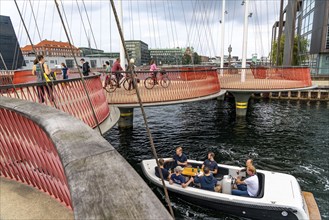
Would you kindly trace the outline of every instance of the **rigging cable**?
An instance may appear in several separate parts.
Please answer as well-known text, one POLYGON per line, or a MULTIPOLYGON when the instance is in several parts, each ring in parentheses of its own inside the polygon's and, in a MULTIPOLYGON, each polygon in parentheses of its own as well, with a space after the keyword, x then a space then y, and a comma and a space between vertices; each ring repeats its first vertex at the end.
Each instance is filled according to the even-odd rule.
MULTIPOLYGON (((88 39, 88 43, 89 41, 88 36, 85 25, 83 19, 79 5, 78 0, 76 0, 76 2, 77 6, 81 21, 83 27, 86 37, 88 39)), ((81 38, 81 33, 80 35, 80 40, 81 38)))
MULTIPOLYGON (((163 2, 163 6, 165 18, 166 27, 167 35, 167 39, 171 39, 170 38, 170 34, 168 28, 169 30, 168 26, 168 22, 166 10, 165 2, 163 0, 162 4, 163 2)), ((171 48, 171 41, 169 40, 169 48, 171 48)))
MULTIPOLYGON (((88 100, 90 106, 93 114, 94 119, 97 125, 98 130, 100 134, 101 136, 102 134, 97 117, 93 106, 90 98, 89 93, 87 89, 86 83, 82 75, 80 68, 78 68, 78 70, 80 77, 82 83, 88 100)), ((59 7, 57 0, 54 0, 58 13, 60 17, 61 22, 66 35, 67 39, 69 43, 72 54, 73 57, 77 66, 78 66, 78 62, 75 54, 73 48, 66 26, 65 26, 63 18, 61 13, 59 7)))
MULTIPOLYGON (((96 49, 98 49, 95 38, 91 24, 87 11, 84 1, 85 0, 82 0, 83 5, 84 7, 85 13, 87 17, 87 19, 90 29, 94 42, 96 49)), ((91 3, 92 5, 92 0, 91 3)))
MULTIPOLYGON (((138 23, 139 25, 140 39, 142 39, 141 25, 140 12, 139 3, 137 3, 137 7, 138 17, 139 22, 138 23)), ((111 14, 111 10, 109 10, 110 12, 111 14)))
POLYGON ((152 0, 150 0, 150 7, 152 19, 153 32, 151 32, 155 35, 153 35, 155 43, 155 48, 158 48, 157 45, 156 33, 154 19, 153 9, 152 4, 152 0))
MULTIPOLYGON (((156 20, 157 31, 159 39, 159 47, 162 48, 161 44, 161 40, 160 33, 161 33, 159 28, 159 24, 158 20, 160 20, 158 18, 160 17, 156 16, 157 19, 156 20)), ((156 5, 158 4, 155 3, 154 5, 156 14, 157 16, 157 10, 158 12, 156 5)))
MULTIPOLYGON (((20 16, 22 23, 27 34, 28 40, 29 40, 33 51, 36 57, 37 57, 37 54, 31 38, 25 23, 20 10, 17 3, 17 0, 14 0, 15 4, 20 16)), ((52 89, 50 87, 48 82, 46 80, 46 85, 49 90, 51 91, 52 89)), ((55 102, 52 103, 54 103, 54 107, 57 108, 57 106, 55 102)), ((41 69, 42 69, 41 65, 39 62, 40 68, 41 69)), ((53 96, 52 92, 51 95, 52 96, 53 96)), ((53 85, 53 80, 52 83, 53 85)))
POLYGON ((55 7, 53 7, 52 16, 51 28, 50 39, 51 41, 52 39, 53 27, 54 21, 55 7))
MULTIPOLYGON (((21 19, 19 24, 18 31, 18 36, 20 36, 20 39, 16 41, 15 49, 13 58, 12 69, 13 70, 17 69, 18 64, 19 54, 20 49, 18 49, 19 45, 18 41, 19 42, 21 42, 22 34, 21 35, 22 30, 22 26, 21 23, 22 25, 21 19)), ((25 7, 25 2, 24 1, 22 8, 24 14, 26 12, 25 7)), ((24 64, 24 60, 23 58, 22 65, 24 64)))
POLYGON ((123 33, 121 28, 115 6, 113 0, 109 0, 111 1, 112 8, 117 25, 117 26, 121 40, 122 43, 124 48, 126 58, 128 62, 130 68, 133 85, 136 90, 136 93, 141 110, 143 116, 144 122, 147 132, 151 146, 152 152, 157 164, 159 173, 160 175, 165 194, 167 204, 171 214, 174 219, 174 214, 170 201, 167 189, 164 180, 160 167, 160 166, 156 150, 154 144, 153 140, 152 135, 148 126, 146 115, 139 91, 134 75, 132 66, 133 64, 129 62, 129 55, 126 47, 125 44, 123 33))

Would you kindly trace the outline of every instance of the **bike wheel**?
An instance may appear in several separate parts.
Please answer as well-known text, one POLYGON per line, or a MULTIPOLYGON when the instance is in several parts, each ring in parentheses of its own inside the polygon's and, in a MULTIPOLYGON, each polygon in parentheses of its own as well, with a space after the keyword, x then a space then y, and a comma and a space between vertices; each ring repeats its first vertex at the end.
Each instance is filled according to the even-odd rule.
POLYGON ((145 88, 150 89, 152 89, 153 88, 155 84, 154 85, 154 81, 152 77, 147 77, 144 82, 144 84, 145 88))
POLYGON ((123 83, 123 86, 125 90, 129 91, 133 89, 133 84, 132 79, 125 79, 123 83))
POLYGON ((166 76, 164 76, 160 82, 160 85, 164 88, 170 87, 169 86, 171 83, 170 79, 166 76))
POLYGON ((114 79, 110 79, 109 83, 106 85, 105 90, 110 93, 114 92, 116 90, 117 86, 116 85, 116 81, 114 79))

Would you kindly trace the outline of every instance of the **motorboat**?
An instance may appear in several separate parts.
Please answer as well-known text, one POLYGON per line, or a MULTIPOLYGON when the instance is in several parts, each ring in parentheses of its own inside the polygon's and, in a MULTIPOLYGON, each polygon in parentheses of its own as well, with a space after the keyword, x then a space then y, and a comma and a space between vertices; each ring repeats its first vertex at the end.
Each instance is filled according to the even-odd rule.
MULTIPOLYGON (((185 188, 177 184, 169 184, 169 181, 164 181, 169 192, 173 193, 186 201, 205 207, 213 209, 234 215, 254 219, 271 219, 276 220, 285 219, 303 220, 312 219, 322 219, 318 207, 312 193, 302 191, 297 180, 294 176, 282 173, 262 170, 257 169, 257 173, 259 184, 259 189, 256 197, 247 197, 232 195, 231 190, 234 184, 234 181, 237 176, 246 177, 246 172, 242 171, 241 167, 221 164, 218 164, 218 171, 215 176, 222 187, 222 192, 215 192, 202 189, 193 184, 185 188)), ((142 160, 141 166, 145 176, 154 184, 159 187, 162 187, 161 179, 155 175, 155 170, 157 166, 155 159, 142 160)), ((188 163, 193 172, 197 172, 203 163, 202 161, 188 160, 188 163)), ((172 168, 172 162, 166 162, 164 168, 172 168)), ((171 161, 168 157, 165 161, 171 161)), ((183 173, 184 176, 184 170, 189 168, 184 168, 183 173)), ((187 172, 191 177, 193 175, 187 172)))

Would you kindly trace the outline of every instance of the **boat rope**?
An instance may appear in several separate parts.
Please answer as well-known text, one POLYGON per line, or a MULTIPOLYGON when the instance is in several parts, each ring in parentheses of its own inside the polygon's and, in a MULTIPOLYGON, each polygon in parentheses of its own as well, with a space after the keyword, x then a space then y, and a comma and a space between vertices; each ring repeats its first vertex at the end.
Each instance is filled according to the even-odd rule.
POLYGON ((134 71, 133 64, 129 62, 129 56, 128 51, 126 47, 124 37, 119 20, 116 10, 115 5, 113 0, 110 0, 112 7, 113 12, 117 26, 121 40, 122 43, 124 48, 125 55, 127 59, 129 66, 128 66, 131 73, 130 72, 132 79, 133 85, 136 91, 136 93, 141 110, 143 116, 144 122, 146 128, 150 143, 152 152, 157 164, 158 168, 158 169, 164 190, 167 204, 171 214, 174 219, 174 213, 171 204, 168 192, 164 181, 163 174, 162 174, 159 162, 153 139, 148 123, 146 116, 146 115, 139 91, 134 75, 134 71))
MULTIPOLYGON (((89 104, 91 108, 93 115, 95 121, 100 135, 102 135, 102 134, 97 117, 93 106, 87 88, 86 84, 81 72, 80 68, 78 68, 78 72, 84 88, 86 95, 88 99, 89 104)), ((71 41, 66 27, 60 10, 59 7, 57 0, 54 0, 59 16, 64 30, 68 41, 69 43, 71 52, 77 66, 79 66, 76 55, 75 55, 71 41)))
MULTIPOLYGON (((17 0, 14 0, 15 4, 21 19, 23 25, 27 35, 28 39, 29 40, 33 51, 37 59, 37 53, 36 51, 33 43, 28 30, 26 26, 25 22, 23 18, 20 10, 17 3, 17 0)), ((52 88, 50 88, 49 84, 46 80, 46 85, 49 91, 52 91, 52 88)), ((53 101, 54 107, 57 108, 56 102, 54 101, 53 101)), ((41 71, 43 69, 40 63, 39 63, 41 71)), ((54 86, 53 81, 51 81, 53 88, 54 86)), ((51 92, 51 98, 53 99, 53 95, 51 92)))

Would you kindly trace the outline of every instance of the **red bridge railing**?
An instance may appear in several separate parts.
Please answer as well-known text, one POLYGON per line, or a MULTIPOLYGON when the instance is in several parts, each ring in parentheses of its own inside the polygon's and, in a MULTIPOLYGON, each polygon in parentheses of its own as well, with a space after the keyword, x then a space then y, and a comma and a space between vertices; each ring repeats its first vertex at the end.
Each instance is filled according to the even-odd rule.
MULTIPOLYGON (((169 86, 165 88, 160 85, 162 77, 163 77, 161 73, 157 73, 157 79, 159 84, 154 86, 151 90, 145 87, 145 79, 151 75, 151 71, 136 71, 136 78, 139 79, 138 87, 141 95, 142 101, 145 103, 157 103, 175 101, 198 98, 215 94, 220 92, 221 88, 217 73, 215 69, 210 69, 200 68, 192 70, 188 69, 170 70, 165 70, 165 75, 169 78, 170 82, 169 86)), ((121 86, 121 88, 117 88, 114 92, 106 92, 107 99, 110 104, 137 104, 138 102, 134 90, 128 91, 121 86)))
POLYGON ((35 123, 31 120, 13 111, 0 107, 0 175, 26 184, 38 188, 38 189, 47 193, 51 196, 63 203, 70 208, 72 207, 67 181, 61 161, 53 143, 42 129, 35 123))
MULTIPOLYGON (((97 125, 94 119, 91 107, 89 103, 80 78, 73 78, 75 79, 63 80, 57 80, 52 83, 35 83, 15 84, 17 94, 14 90, 13 85, 0 86, 0 96, 4 96, 14 98, 18 98, 44 104, 55 107, 76 117, 83 121, 91 127, 96 127, 97 125)), ((109 109, 99 75, 92 76, 84 77, 88 92, 99 123, 103 122, 110 114, 110 109, 109 109)))
POLYGON ((249 89, 258 90, 285 89, 303 88, 312 86, 310 71, 309 67, 254 67, 246 69, 238 68, 222 69, 218 69, 218 73, 220 74, 220 78, 221 84, 223 89, 231 89, 240 90, 249 89), (241 75, 244 71, 246 75, 245 82, 241 83, 241 75))

